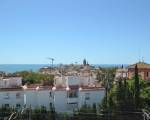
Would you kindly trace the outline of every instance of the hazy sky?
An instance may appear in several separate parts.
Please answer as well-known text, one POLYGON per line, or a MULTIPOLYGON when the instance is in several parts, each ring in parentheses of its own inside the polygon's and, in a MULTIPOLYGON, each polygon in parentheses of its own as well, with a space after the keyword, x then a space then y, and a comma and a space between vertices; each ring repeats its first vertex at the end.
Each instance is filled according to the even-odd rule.
POLYGON ((125 63, 130 64, 138 61, 141 52, 141 58, 144 57, 145 62, 150 63, 150 0, 0 0, 0 64, 32 63, 48 63, 47 57, 51 57, 55 58, 55 63, 73 63, 76 61, 80 63, 84 57, 91 63, 94 64, 98 63, 105 64, 125 63))

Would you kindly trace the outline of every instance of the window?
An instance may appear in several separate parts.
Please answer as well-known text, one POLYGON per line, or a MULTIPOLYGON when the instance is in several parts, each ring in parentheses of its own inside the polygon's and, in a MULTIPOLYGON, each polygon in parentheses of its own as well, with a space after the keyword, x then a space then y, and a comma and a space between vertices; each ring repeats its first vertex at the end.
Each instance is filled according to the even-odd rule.
POLYGON ((85 100, 90 100, 90 93, 85 93, 85 100))
POLYGON ((50 109, 51 107, 52 109, 53 105, 50 101, 50 109))
POLYGON ((52 94, 52 92, 49 92, 49 96, 52 97, 53 97, 52 94))
POLYGON ((20 104, 16 104, 16 108, 21 108, 21 105, 20 104))
POLYGON ((4 99, 9 99, 9 93, 4 93, 4 99))
POLYGON ((78 109, 78 103, 77 102, 73 102, 71 103, 67 103, 67 108, 70 110, 74 110, 78 109))
POLYGON ((149 72, 148 73, 147 71, 146 76, 149 77, 149 72))
POLYGON ((7 85, 7 81, 4 81, 5 87, 7 85))
POLYGON ((68 94, 68 98, 77 98, 78 96, 78 92, 76 91, 69 91, 68 94))
POLYGON ((16 99, 20 99, 21 98, 21 94, 20 93, 16 93, 16 99))
POLYGON ((90 85, 90 78, 88 78, 88 85, 90 85))
POLYGON ((73 103, 68 103, 66 104, 73 105, 78 105, 78 103, 76 102, 71 102, 73 103))
POLYGON ((5 104, 4 106, 5 108, 9 108, 9 104, 5 104))

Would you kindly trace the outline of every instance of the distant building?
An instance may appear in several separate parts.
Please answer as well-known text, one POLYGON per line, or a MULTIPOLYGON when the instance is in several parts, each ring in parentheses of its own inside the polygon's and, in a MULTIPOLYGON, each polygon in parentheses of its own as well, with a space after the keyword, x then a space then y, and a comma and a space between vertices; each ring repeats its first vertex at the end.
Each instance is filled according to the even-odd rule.
POLYGON ((56 76, 54 82, 55 86, 64 86, 66 87, 71 85, 84 86, 92 87, 96 87, 98 84, 95 74, 85 73, 80 73, 82 72, 78 73, 74 72, 71 74, 70 72, 68 75, 64 75, 56 76))
POLYGON ((11 88, 18 87, 22 86, 22 78, 20 77, 3 77, 5 78, 1 77, 0 80, 0 88, 11 88))
POLYGON ((118 79, 124 78, 128 78, 128 69, 126 68, 120 68, 116 70, 116 73, 115 78, 118 79))
POLYGON ((141 78, 141 79, 146 80, 150 80, 150 64, 148 64, 143 62, 139 62, 135 64, 129 66, 128 69, 128 75, 129 79, 132 79, 133 78, 135 73, 133 72, 135 72, 135 68, 136 64, 137 64, 139 74, 141 78))
POLYGON ((55 75, 59 73, 59 72, 56 68, 48 67, 44 67, 40 69, 39 72, 43 74, 48 74, 55 75))

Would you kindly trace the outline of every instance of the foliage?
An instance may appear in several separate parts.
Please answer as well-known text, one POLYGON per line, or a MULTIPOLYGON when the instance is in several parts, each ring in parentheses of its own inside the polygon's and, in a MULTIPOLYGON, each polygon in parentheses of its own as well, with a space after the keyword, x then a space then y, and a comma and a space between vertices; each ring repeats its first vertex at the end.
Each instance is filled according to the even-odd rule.
POLYGON ((113 82, 114 82, 115 75, 116 69, 117 68, 102 68, 100 67, 97 71, 97 79, 101 84, 102 86, 106 86, 106 84, 109 83, 108 85, 110 86, 108 87, 111 87, 113 82))
POLYGON ((41 74, 37 72, 27 71, 23 71, 15 73, 17 75, 22 77, 23 79, 23 84, 27 83, 28 84, 41 83, 45 84, 46 83, 50 85, 53 85, 53 81, 54 77, 53 75, 49 75, 41 74))
POLYGON ((139 107, 139 103, 140 91, 140 83, 139 78, 137 64, 135 67, 135 76, 134 83, 135 97, 135 102, 137 109, 139 107))
POLYGON ((6 117, 10 115, 11 113, 15 111, 15 109, 13 108, 3 107, 3 105, 1 109, 0 107, 0 117, 6 117))
POLYGON ((129 120, 132 118, 133 120, 133 118, 138 120, 139 119, 142 117, 142 114, 134 114, 142 111, 139 110, 146 109, 150 109, 150 89, 149 84, 150 82, 145 81, 141 80, 140 83, 141 83, 140 86, 139 100, 138 109, 137 107, 137 103, 136 101, 137 97, 135 97, 136 91, 135 85, 135 81, 133 80, 121 80, 116 83, 118 84, 114 84, 109 93, 108 92, 107 100, 106 97, 104 98, 102 103, 100 106, 100 110, 103 110, 103 114, 106 116, 110 116, 114 119, 120 119, 121 116, 121 119, 126 120, 126 119, 129 120), (124 115, 126 114, 127 116, 124 115), (108 115, 109 113, 110 115, 108 115))
POLYGON ((87 64, 87 62, 85 58, 83 61, 83 65, 86 66, 87 64))
POLYGON ((150 81, 145 81, 147 80, 139 82, 141 83, 141 87, 140 85, 141 89, 140 94, 140 98, 142 102, 142 107, 148 110, 150 110, 150 81))
POLYGON ((4 117, 8 118, 10 117, 12 113, 17 113, 15 114, 14 114, 13 118, 15 118, 17 120, 43 120, 41 119, 46 120, 55 120, 56 116, 54 115, 56 115, 55 111, 53 107, 49 107, 51 108, 48 110, 44 107, 42 106, 38 108, 37 108, 33 110, 34 109, 28 108, 24 109, 23 113, 22 110, 20 110, 9 108, 1 108, 0 111, 0 120, 1 118, 3 119, 4 117))
POLYGON ((94 105, 92 107, 85 104, 86 105, 84 105, 79 109, 76 111, 75 110, 72 118, 72 120, 78 120, 76 119, 83 120, 97 120, 98 119, 97 115, 97 111, 96 104, 92 104, 94 105))
MULTIPOLYGON (((115 83, 117 84, 111 84, 110 90, 109 91, 106 86, 106 90, 106 94, 100 106, 100 111, 105 117, 103 118, 108 118, 108 116, 112 116, 108 119, 112 118, 113 119, 121 119, 125 120, 136 119, 141 119, 142 116, 141 111, 142 109, 146 109, 150 110, 150 81, 140 80, 140 78, 138 74, 138 70, 136 66, 135 68, 135 74, 134 79, 130 80, 125 80, 127 79, 122 78, 115 83), (140 114, 135 114, 135 113, 139 113, 140 114)), ((105 76, 106 79, 104 79, 107 85, 108 85, 113 82, 109 80, 109 76, 108 78, 105 76)))

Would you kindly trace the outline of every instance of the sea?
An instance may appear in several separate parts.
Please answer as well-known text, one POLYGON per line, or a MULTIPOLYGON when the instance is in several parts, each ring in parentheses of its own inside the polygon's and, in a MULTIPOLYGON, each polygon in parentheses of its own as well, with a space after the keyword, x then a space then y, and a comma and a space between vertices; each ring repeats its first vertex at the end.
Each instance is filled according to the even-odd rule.
MULTIPOLYGON (((39 69, 43 67, 50 66, 49 64, 0 64, 0 71, 2 71, 8 73, 14 73, 20 71, 32 71, 36 72, 40 70, 39 69)), ((110 67, 120 67, 123 65, 121 64, 93 64, 92 66, 96 67, 94 68, 103 67, 107 68, 110 67)), ((58 66, 60 65, 53 65, 57 67, 58 66)), ((125 63, 124 66, 127 66, 125 63)))

